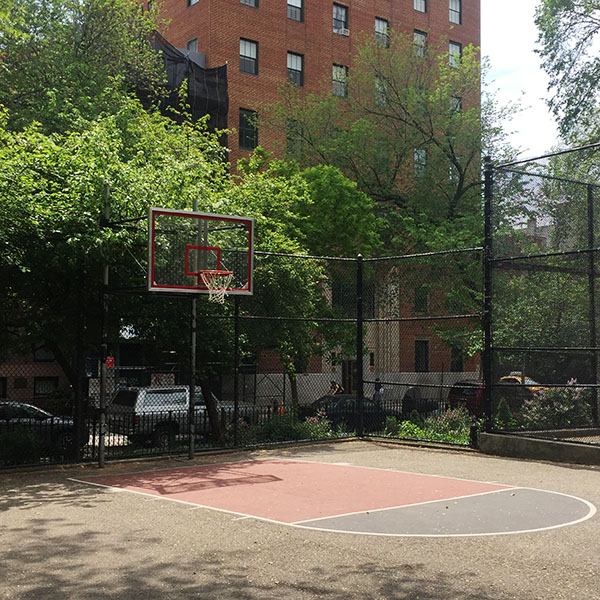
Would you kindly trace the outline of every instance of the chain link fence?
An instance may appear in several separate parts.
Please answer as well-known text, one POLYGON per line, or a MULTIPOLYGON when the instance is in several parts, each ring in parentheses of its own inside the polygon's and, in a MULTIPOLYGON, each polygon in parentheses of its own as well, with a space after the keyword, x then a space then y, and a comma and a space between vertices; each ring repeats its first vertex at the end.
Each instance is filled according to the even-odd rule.
POLYGON ((490 384, 488 426, 490 430, 510 432, 523 435, 598 443, 600 439, 598 424, 598 354, 597 325, 598 305, 598 245, 600 188, 596 184, 598 147, 489 168, 488 173, 490 206, 488 243, 489 253, 489 335, 488 340, 490 384))
MULTIPOLYGON (((479 381, 480 328, 479 324, 481 250, 470 250, 378 259, 315 257, 257 252, 255 256, 255 288, 253 296, 232 296, 222 305, 208 302, 206 297, 142 293, 118 280, 116 286, 106 289, 104 327, 106 358, 101 348, 84 353, 79 396, 48 346, 1 364, 0 370, 4 416, 0 419, 1 439, 10 447, 2 453, 3 463, 64 461, 73 459, 98 460, 171 452, 193 454, 196 450, 306 439, 328 439, 358 435, 442 439, 440 421, 453 401, 450 393, 457 382, 479 381), (20 444, 31 447, 30 456, 13 450, 20 444), (52 449, 42 440, 50 437, 52 449)), ((467 444, 468 437, 450 439, 467 444)))

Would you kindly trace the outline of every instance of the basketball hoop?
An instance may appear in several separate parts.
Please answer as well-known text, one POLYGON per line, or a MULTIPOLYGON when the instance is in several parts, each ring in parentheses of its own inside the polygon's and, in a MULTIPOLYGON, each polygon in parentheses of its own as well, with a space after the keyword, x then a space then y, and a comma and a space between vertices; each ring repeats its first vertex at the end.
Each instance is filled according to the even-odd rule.
POLYGON ((233 271, 215 270, 202 270, 199 274, 203 283, 209 291, 209 296, 208 300, 215 303, 224 304, 225 297, 233 279, 233 271))

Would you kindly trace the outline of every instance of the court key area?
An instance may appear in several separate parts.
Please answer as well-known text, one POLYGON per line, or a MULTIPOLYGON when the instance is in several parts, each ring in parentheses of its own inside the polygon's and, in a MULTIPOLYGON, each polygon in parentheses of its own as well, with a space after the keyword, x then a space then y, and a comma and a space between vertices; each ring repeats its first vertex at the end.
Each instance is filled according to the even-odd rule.
POLYGON ((497 535, 539 531, 572 525, 590 519, 596 512, 596 507, 585 499, 554 491, 487 482, 339 463, 327 463, 293 459, 270 458, 146 471, 125 474, 71 478, 72 481, 139 494, 235 514, 242 518, 253 518, 301 528, 366 535, 440 537, 497 535))

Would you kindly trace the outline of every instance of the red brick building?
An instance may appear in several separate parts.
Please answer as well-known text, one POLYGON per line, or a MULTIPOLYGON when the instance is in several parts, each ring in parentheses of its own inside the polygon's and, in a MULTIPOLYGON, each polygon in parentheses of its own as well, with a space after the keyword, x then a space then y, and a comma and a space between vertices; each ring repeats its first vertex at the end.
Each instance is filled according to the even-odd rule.
POLYGON ((384 38, 391 29, 413 35, 418 43, 425 35, 432 40, 447 38, 450 52, 460 52, 461 48, 471 43, 480 46, 480 0, 318 0, 162 0, 161 16, 171 21, 165 36, 175 46, 202 53, 206 68, 228 63, 229 103, 228 127, 238 131, 229 137, 232 164, 258 144, 269 149, 280 134, 255 129, 245 124, 243 116, 259 109, 260 104, 277 101, 277 88, 288 79, 299 85, 307 92, 336 88, 335 80, 352 68, 353 56, 360 32, 370 32, 384 38))

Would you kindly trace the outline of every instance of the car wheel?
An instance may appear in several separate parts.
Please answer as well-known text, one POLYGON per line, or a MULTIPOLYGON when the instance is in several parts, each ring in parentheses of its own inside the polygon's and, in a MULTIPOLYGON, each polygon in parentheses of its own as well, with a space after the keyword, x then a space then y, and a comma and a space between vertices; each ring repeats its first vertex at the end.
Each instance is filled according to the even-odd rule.
POLYGON ((156 428, 153 433, 153 441, 154 445, 162 449, 168 449, 173 446, 175 438, 175 431, 173 427, 166 425, 161 425, 156 428))
POLYGON ((56 453, 60 455, 67 456, 73 456, 75 452, 75 447, 74 432, 67 430, 61 432, 57 437, 54 444, 54 448, 56 453))

